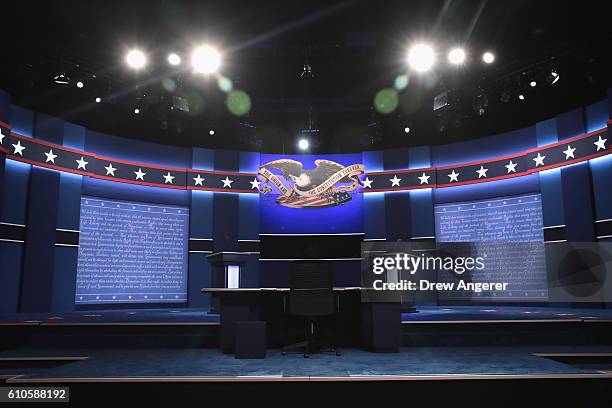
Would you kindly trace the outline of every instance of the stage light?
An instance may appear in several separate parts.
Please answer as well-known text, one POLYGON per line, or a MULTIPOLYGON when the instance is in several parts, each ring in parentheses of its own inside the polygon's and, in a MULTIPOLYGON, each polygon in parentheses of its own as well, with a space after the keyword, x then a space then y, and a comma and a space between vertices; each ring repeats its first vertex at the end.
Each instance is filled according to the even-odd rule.
POLYGON ((558 82, 560 78, 560 76, 558 72, 554 69, 553 69, 549 71, 546 76, 547 82, 551 84, 552 85, 558 82))
POLYGON ((176 66, 180 64, 181 62, 181 58, 178 54, 174 53, 172 53, 168 55, 168 61, 170 65, 176 66))
POLYGON ((211 47, 207 46, 202 46, 197 48, 193 52, 191 61, 194 72, 197 73, 209 74, 215 72, 219 67, 221 63, 221 57, 218 51, 211 47))
POLYGON ((404 131, 407 135, 410 131, 410 128, 409 127, 405 127, 404 130, 404 131))
POLYGON ((418 72, 425 72, 429 70, 433 65, 435 61, 435 57, 434 50, 430 46, 423 44, 417 44, 410 49, 408 55, 408 62, 410 67, 414 70, 418 72))
POLYGON ((303 138, 298 141, 298 148, 301 150, 307 150, 309 147, 309 141, 306 139, 303 138))
POLYGON ((522 101, 525 100, 525 95, 521 93, 518 95, 518 99, 522 101))
POLYGON ((530 86, 532 87, 536 87, 537 83, 535 80, 533 80, 530 82, 530 86))
POLYGON ((132 68, 137 69, 143 68, 146 64, 146 57, 144 53, 139 50, 136 49, 129 51, 126 57, 126 61, 128 65, 132 68))
POLYGON ((101 97, 96 97, 95 100, 96 103, 100 103, 102 101, 101 97))
POLYGON ((209 132, 209 135, 213 136, 215 133, 215 132, 212 128, 209 132))
POLYGON ((494 54, 490 52, 485 52, 482 57, 482 58, 485 63, 490 64, 494 62, 495 58, 494 54))
POLYGON ((472 106, 474 110, 479 116, 483 116, 485 113, 489 103, 487 95, 483 92, 475 96, 472 102, 472 106))
POLYGON ((54 76, 54 82, 58 84, 65 85, 70 83, 70 80, 68 76, 64 73, 59 73, 58 75, 54 76))
POLYGON ((76 84, 77 88, 82 88, 84 87, 84 83, 82 81, 78 81, 76 84))
POLYGON ((140 109, 139 108, 135 108, 134 110, 134 114, 139 114, 140 113, 140 109))
POLYGON ((448 55, 449 62, 453 64, 458 65, 464 63, 466 56, 464 49, 456 48, 450 51, 448 55))

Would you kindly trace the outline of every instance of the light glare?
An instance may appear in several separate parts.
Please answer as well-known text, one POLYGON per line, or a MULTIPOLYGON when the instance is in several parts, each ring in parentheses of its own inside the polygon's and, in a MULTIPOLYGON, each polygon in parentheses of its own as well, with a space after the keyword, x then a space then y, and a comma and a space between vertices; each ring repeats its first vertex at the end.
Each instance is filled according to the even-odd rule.
POLYGON ((178 54, 174 53, 172 53, 168 55, 168 61, 170 65, 176 66, 180 64, 181 62, 181 58, 178 54))
POLYGON ((126 57, 126 61, 127 63, 130 67, 135 69, 139 69, 145 66, 146 62, 146 57, 145 55, 142 51, 135 49, 130 51, 129 52, 126 57))
POLYGON ((408 54, 408 63, 412 69, 418 72, 425 72, 429 70, 433 65, 435 60, 435 55, 433 50, 430 46, 423 44, 418 44, 411 48, 408 54))
POLYGON ((483 61, 488 64, 494 62, 495 58, 494 54, 490 52, 485 52, 482 57, 483 61))
POLYGON ((214 72, 218 69, 221 64, 221 57, 218 51, 211 47, 207 46, 202 46, 195 49, 192 55, 191 61, 194 72, 197 73, 209 74, 214 72))
POLYGON ((464 50, 459 48, 455 48, 450 51, 448 55, 449 62, 456 65, 461 64, 465 61, 466 55, 464 50))
POLYGON ((309 143, 307 139, 300 139, 298 142, 298 146, 300 150, 307 150, 309 146, 309 143))

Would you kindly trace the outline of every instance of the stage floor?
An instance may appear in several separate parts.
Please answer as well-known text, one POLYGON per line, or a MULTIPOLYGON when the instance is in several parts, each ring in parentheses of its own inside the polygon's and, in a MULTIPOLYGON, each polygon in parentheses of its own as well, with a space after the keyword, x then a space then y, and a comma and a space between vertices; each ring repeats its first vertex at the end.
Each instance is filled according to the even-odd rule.
POLYGON ((72 349, 32 349, 24 348, 0 352, 0 360, 19 357, 88 357, 84 359, 49 368, 0 368, 0 377, 15 377, 7 382, 66 381, 103 381, 113 379, 120 381, 162 379, 178 379, 243 381, 248 379, 273 380, 351 379, 405 377, 426 377, 431 376, 448 378, 491 377, 506 376, 532 378, 543 378, 595 376, 612 377, 612 372, 590 367, 580 367, 559 362, 536 354, 545 353, 595 353, 612 356, 612 346, 592 345, 588 346, 554 347, 541 346, 519 347, 421 347, 402 348, 401 353, 375 353, 354 349, 343 350, 343 356, 337 357, 332 354, 314 354, 307 360, 300 354, 281 355, 278 350, 269 350, 265 359, 246 360, 238 359, 214 349, 114 349, 110 350, 72 349))
MULTIPOLYGON (((509 306, 417 306, 417 313, 406 313, 402 315, 402 319, 405 324, 424 322, 440 322, 509 321, 519 320, 523 321, 538 320, 552 321, 563 320, 583 321, 590 320, 612 320, 612 309, 577 308, 541 307, 509 306)), ((32 324, 77 324, 124 323, 128 324, 143 323, 219 324, 219 316, 202 309, 167 309, 125 309, 80 311, 68 313, 26 313, 10 315, 0 315, 0 324, 13 324, 17 323, 32 324)))

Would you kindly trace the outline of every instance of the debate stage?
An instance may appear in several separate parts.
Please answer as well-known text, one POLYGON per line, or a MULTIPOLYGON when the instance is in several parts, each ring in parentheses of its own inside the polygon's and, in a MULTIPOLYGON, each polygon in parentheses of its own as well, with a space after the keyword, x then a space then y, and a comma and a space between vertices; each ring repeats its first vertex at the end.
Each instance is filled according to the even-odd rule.
MULTIPOLYGON (((402 314, 403 346, 399 353, 374 353, 357 348, 345 348, 341 357, 330 354, 317 354, 306 360, 299 354, 282 355, 278 349, 269 349, 265 359, 239 359, 218 349, 219 316, 206 311, 189 309, 91 310, 62 314, 30 314, 0 317, 0 381, 8 385, 45 384, 68 384, 74 396, 99 393, 102 401, 112 401, 112 397, 103 395, 107 386, 128 387, 133 396, 146 389, 146 394, 133 401, 171 402, 170 394, 177 392, 193 397, 211 391, 231 405, 249 402, 282 401, 294 394, 331 391, 343 396, 344 400, 359 402, 375 401, 379 393, 407 393, 418 397, 433 392, 437 401, 451 401, 457 393, 478 395, 483 401, 507 394, 508 400, 520 402, 519 395, 537 389, 536 400, 546 403, 569 404, 585 393, 600 396, 590 406, 604 406, 609 402, 607 390, 612 383, 612 309, 504 306, 420 306, 417 312, 402 314), (564 382, 571 383, 572 393, 558 393, 564 382), (157 384, 153 391, 145 386, 153 382, 157 384)), ((297 406, 310 406, 315 399, 307 397, 297 406)))

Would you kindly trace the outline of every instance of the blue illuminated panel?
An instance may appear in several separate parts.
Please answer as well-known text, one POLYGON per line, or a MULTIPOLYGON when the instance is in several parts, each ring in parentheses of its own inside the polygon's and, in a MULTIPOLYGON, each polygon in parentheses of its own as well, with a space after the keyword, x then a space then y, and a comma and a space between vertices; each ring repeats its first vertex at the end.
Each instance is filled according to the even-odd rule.
POLYGON ((439 293, 441 299, 454 300, 501 300, 505 301, 546 300, 548 295, 543 230, 541 194, 529 194, 520 196, 504 197, 488 200, 439 204, 435 206, 436 240, 442 248, 456 254, 484 258, 485 269, 460 276, 440 273, 439 277, 441 281, 450 281, 458 279, 467 279, 473 282, 508 282, 507 290, 499 292, 483 292, 477 293, 456 291, 439 293), (450 243, 464 243, 455 245, 450 243))
POLYGON ((78 258, 76 292, 75 304, 144 303, 182 303, 187 301, 188 242, 189 210, 183 207, 157 205, 86 197, 82 197, 80 215, 80 236, 78 258))

